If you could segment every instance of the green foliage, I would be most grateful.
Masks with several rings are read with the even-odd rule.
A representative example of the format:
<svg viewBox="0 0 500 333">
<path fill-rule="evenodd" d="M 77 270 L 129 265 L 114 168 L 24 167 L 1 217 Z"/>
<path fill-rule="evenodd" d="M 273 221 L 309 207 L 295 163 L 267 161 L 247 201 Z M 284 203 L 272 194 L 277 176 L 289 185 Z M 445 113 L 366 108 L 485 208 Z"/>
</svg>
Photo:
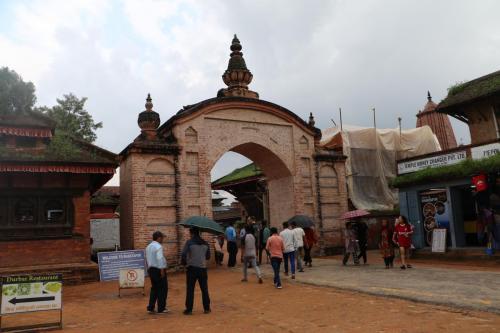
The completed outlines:
<svg viewBox="0 0 500 333">
<path fill-rule="evenodd" d="M 45 155 L 58 160 L 69 160 L 76 159 L 80 156 L 81 152 L 80 148 L 76 145 L 68 134 L 62 131 L 56 130 L 55 134 L 52 138 L 47 148 L 47 151 Z"/>
<path fill-rule="evenodd" d="M 433 181 L 439 181 L 469 177 L 476 173 L 483 172 L 487 173 L 500 171 L 500 155 L 496 155 L 491 157 L 479 160 L 474 160 L 468 159 L 455 165 L 445 166 L 433 168 L 427 168 L 423 170 L 399 176 L 393 179 L 390 185 L 398 188 L 410 185 Z"/>
<path fill-rule="evenodd" d="M 462 82 L 457 82 L 451 86 L 447 89 L 448 93 L 447 95 L 448 97 L 453 96 L 463 91 L 465 86 L 466 81 L 460 81 Z"/>
<path fill-rule="evenodd" d="M 41 112 L 56 122 L 56 128 L 60 131 L 79 139 L 91 143 L 95 141 L 97 137 L 95 131 L 100 128 L 102 128 L 102 122 L 95 123 L 92 117 L 85 108 L 86 96 L 80 99 L 71 93 L 63 96 L 63 99 L 57 99 L 57 105 L 50 108 L 45 106 L 43 107 L 36 108 L 36 111 Z"/>
<path fill-rule="evenodd" d="M 0 115 L 25 113 L 31 110 L 36 102 L 35 87 L 32 82 L 24 82 L 20 76 L 14 70 L 10 70 L 7 66 L 0 68 Z"/>
</svg>

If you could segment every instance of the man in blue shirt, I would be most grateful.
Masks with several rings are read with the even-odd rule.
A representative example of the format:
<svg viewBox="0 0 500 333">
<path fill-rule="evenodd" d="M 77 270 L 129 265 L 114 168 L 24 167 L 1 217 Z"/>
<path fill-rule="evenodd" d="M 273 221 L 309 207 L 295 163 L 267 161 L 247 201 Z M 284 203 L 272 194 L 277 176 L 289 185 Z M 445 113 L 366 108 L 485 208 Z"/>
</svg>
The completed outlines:
<svg viewBox="0 0 500 333">
<path fill-rule="evenodd" d="M 228 227 L 226 229 L 225 234 L 227 241 L 227 249 L 229 256 L 228 263 L 228 267 L 234 267 L 236 263 L 236 258 L 238 250 L 237 244 L 236 241 L 236 232 L 233 226 L 233 222 L 230 222 Z"/>
<path fill-rule="evenodd" d="M 153 240 L 145 249 L 148 271 L 151 281 L 150 300 L 147 309 L 149 313 L 154 313 L 156 302 L 158 306 L 157 312 L 161 314 L 168 313 L 169 311 L 166 307 L 166 302 L 168 291 L 168 283 L 166 274 L 167 262 L 164 256 L 162 244 L 164 238 L 164 234 L 158 230 L 153 233 Z"/>
</svg>

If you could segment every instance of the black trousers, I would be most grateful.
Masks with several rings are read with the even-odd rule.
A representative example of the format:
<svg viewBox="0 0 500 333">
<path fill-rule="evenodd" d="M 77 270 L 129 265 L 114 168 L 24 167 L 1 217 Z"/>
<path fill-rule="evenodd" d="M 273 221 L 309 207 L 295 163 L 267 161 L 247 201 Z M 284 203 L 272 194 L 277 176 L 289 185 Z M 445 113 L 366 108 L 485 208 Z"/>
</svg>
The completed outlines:
<svg viewBox="0 0 500 333">
<path fill-rule="evenodd" d="M 203 268 L 188 266 L 186 273 L 186 300 L 185 305 L 187 311 L 191 312 L 193 308 L 194 298 L 194 292 L 196 281 L 198 281 L 202 294 L 202 298 L 203 306 L 204 310 L 210 310 L 210 300 L 208 290 L 208 280 L 207 269 Z"/>
<path fill-rule="evenodd" d="M 158 312 L 162 312 L 166 307 L 166 301 L 168 293 L 168 283 L 166 274 L 162 279 L 161 274 L 161 270 L 151 266 L 148 270 L 151 282 L 150 298 L 149 303 L 147 307 L 148 311 L 154 311 L 156 302 L 158 307 Z"/>
<path fill-rule="evenodd" d="M 305 254 L 304 256 L 304 260 L 305 264 L 312 264 L 311 249 L 311 247 L 304 247 Z"/>
<path fill-rule="evenodd" d="M 392 267 L 393 265 L 394 260 L 394 256 L 390 256 L 388 257 L 384 257 L 384 262 L 387 267 Z"/>
<path fill-rule="evenodd" d="M 230 241 L 228 241 L 227 244 L 227 248 L 229 256 L 228 261 L 228 267 L 234 267 L 236 264 L 236 257 L 238 250 L 236 242 Z"/>
<path fill-rule="evenodd" d="M 360 242 L 359 245 L 360 250 L 358 258 L 363 258 L 363 262 L 366 263 L 367 261 L 367 246 L 366 242 Z"/>
</svg>

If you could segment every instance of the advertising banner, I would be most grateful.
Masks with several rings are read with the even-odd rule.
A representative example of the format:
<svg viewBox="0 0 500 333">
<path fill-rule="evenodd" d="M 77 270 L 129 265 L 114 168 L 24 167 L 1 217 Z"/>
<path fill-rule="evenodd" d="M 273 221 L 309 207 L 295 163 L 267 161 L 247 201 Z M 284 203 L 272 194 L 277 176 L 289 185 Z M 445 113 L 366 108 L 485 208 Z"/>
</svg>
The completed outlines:
<svg viewBox="0 0 500 333">
<path fill-rule="evenodd" d="M 420 193 L 420 199 L 422 207 L 422 213 L 424 221 L 425 239 L 427 247 L 432 245 L 433 231 L 434 229 L 439 228 L 445 229 L 445 235 L 450 226 L 450 204 L 448 199 L 447 201 L 447 194 L 445 190 L 436 190 L 432 191 L 428 191 Z"/>
</svg>

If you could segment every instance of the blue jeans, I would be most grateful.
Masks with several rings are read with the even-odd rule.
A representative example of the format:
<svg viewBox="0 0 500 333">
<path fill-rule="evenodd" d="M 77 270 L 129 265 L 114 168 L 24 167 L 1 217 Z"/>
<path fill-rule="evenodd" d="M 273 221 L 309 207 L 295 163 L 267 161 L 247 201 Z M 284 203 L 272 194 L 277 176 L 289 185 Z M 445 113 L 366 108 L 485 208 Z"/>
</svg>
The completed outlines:
<svg viewBox="0 0 500 333">
<path fill-rule="evenodd" d="M 274 273 L 274 282 L 275 286 L 281 286 L 280 273 L 281 258 L 273 257 L 271 259 L 271 263 Z"/>
<path fill-rule="evenodd" d="M 284 253 L 284 266 L 285 274 L 288 274 L 288 261 L 290 261 L 292 275 L 296 274 L 295 273 L 295 251 L 291 251 L 293 252 Z"/>
</svg>

